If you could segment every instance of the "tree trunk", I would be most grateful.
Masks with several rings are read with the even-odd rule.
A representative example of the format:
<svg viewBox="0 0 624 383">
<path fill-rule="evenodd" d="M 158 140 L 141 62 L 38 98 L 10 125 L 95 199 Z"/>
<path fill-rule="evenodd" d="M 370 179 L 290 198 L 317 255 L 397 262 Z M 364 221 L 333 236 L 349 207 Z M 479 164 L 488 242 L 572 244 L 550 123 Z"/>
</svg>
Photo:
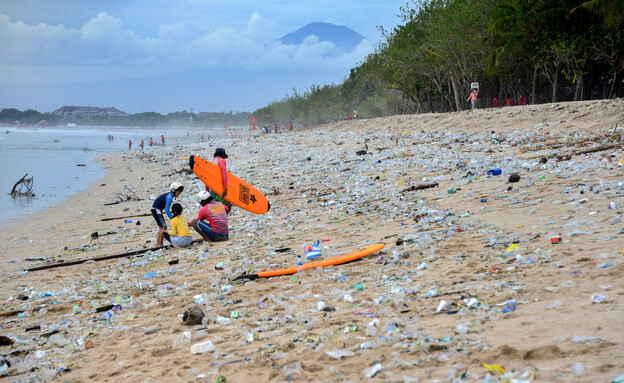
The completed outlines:
<svg viewBox="0 0 624 383">
<path fill-rule="evenodd" d="M 553 103 L 557 102 L 558 84 L 558 76 L 559 76 L 557 68 L 555 68 L 556 70 L 555 69 L 552 85 L 552 97 L 551 102 Z"/>
<path fill-rule="evenodd" d="M 612 83 L 611 88 L 610 90 L 607 98 L 610 99 L 611 99 L 612 96 L 614 91 L 617 78 L 617 72 L 614 72 L 613 80 Z"/>
<path fill-rule="evenodd" d="M 580 76 L 579 74 L 577 81 L 575 85 L 574 100 L 574 101 L 578 101 L 582 99 L 583 82 L 583 78 L 582 73 Z"/>
<path fill-rule="evenodd" d="M 534 67 L 533 74 L 532 82 L 531 97 L 530 101 L 532 104 L 536 104 L 536 95 L 538 70 L 538 66 L 537 63 Z"/>
<path fill-rule="evenodd" d="M 462 101 L 463 101 L 462 95 L 459 92 L 459 84 L 457 84 L 457 81 L 454 76 L 450 76 L 450 79 L 454 94 L 455 101 L 456 107 L 456 111 L 464 110 L 463 105 L 464 105 Z"/>
</svg>

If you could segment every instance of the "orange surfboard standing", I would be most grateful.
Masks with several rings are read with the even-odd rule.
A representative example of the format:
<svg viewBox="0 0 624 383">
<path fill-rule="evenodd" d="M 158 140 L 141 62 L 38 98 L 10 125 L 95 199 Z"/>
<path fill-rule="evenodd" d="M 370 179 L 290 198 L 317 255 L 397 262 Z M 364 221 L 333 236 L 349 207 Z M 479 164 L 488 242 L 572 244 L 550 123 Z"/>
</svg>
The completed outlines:
<svg viewBox="0 0 624 383">
<path fill-rule="evenodd" d="M 229 172 L 227 172 L 228 178 L 228 193 L 224 199 L 229 202 L 248 211 L 258 214 L 265 214 L 270 208 L 270 203 L 264 195 L 252 186 Z M 221 170 L 219 166 L 200 157 L 191 155 L 189 159 L 189 165 L 194 173 L 205 185 L 218 194 L 221 195 L 224 189 L 221 177 Z"/>
<path fill-rule="evenodd" d="M 385 245 L 381 243 L 373 244 L 357 249 L 351 252 L 321 260 L 311 262 L 303 263 L 303 270 L 314 268 L 338 265 L 354 261 L 379 251 L 385 247 Z M 293 274 L 297 273 L 297 267 L 293 266 L 288 268 L 262 271 L 255 274 L 244 274 L 235 279 L 237 280 L 244 279 L 251 279 L 272 277 L 276 276 Z"/>
</svg>

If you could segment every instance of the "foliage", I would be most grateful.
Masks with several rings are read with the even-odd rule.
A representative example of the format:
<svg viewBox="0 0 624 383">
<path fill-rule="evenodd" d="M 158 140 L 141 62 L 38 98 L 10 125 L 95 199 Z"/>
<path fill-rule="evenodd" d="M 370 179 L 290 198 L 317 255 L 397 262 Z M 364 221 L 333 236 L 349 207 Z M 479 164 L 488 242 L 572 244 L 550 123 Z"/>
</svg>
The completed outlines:
<svg viewBox="0 0 624 383">
<path fill-rule="evenodd" d="M 296 120 L 303 124 L 314 124 L 338 118 L 342 113 L 357 109 L 361 117 L 372 117 L 395 113 L 429 112 L 462 110 L 469 106 L 466 99 L 472 82 L 479 82 L 479 107 L 491 106 L 493 98 L 510 99 L 514 104 L 521 97 L 535 103 L 623 96 L 624 52 L 624 0 L 426 0 L 401 8 L 403 23 L 389 31 L 382 28 L 382 40 L 375 51 L 350 72 L 342 84 L 322 87 L 314 85 L 302 94 L 295 93 L 254 112 L 266 122 Z"/>
</svg>

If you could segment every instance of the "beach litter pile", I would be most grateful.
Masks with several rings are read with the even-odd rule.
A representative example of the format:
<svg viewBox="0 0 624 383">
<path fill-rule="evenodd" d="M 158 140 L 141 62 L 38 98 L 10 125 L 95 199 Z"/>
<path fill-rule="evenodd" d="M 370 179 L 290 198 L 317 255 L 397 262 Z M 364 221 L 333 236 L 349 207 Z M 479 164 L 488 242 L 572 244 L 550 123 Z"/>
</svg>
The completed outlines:
<svg viewBox="0 0 624 383">
<path fill-rule="evenodd" d="M 211 142 L 155 149 L 148 154 L 123 154 L 123 160 L 134 176 L 123 175 L 124 184 L 145 200 L 101 207 L 108 197 L 98 194 L 91 222 L 72 227 L 72 234 L 52 228 L 57 239 L 80 235 L 80 240 L 37 258 L 14 256 L 3 278 L 0 374 L 12 380 L 122 381 L 240 381 L 251 376 L 259 381 L 369 381 L 509 382 L 554 381 L 578 378 L 613 382 L 624 372 L 623 335 L 619 329 L 624 292 L 618 280 L 623 270 L 624 152 L 622 148 L 622 127 L 590 125 L 585 119 L 573 120 L 579 111 L 623 116 L 622 101 L 522 108 L 533 117 L 512 115 L 492 116 L 492 111 L 354 121 L 286 134 L 231 138 L 217 143 L 229 151 L 228 170 L 263 191 L 272 204 L 269 212 L 259 216 L 234 207 L 229 217 L 230 241 L 195 244 L 186 249 L 164 248 L 109 260 L 24 272 L 31 267 L 151 248 L 157 228 L 149 216 L 139 224 L 119 220 L 105 230 L 106 236 L 89 237 L 98 226 L 97 217 L 139 214 L 174 180 L 186 186 L 179 200 L 189 221 L 198 214 L 194 196 L 204 185 L 184 168 L 191 153 L 208 159 L 217 144 Z M 271 278 L 237 279 L 242 274 L 295 266 L 299 255 L 307 262 L 343 254 L 373 243 L 385 243 L 384 248 L 355 262 Z M 503 129 L 493 125 L 511 124 Z"/>
</svg>

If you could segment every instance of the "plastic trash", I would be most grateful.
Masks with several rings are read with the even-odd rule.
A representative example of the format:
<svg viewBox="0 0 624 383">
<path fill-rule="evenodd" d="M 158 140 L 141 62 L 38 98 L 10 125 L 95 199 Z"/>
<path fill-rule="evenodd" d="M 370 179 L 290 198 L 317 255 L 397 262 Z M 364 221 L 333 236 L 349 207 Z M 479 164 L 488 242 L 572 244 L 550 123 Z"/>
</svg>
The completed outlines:
<svg viewBox="0 0 624 383">
<path fill-rule="evenodd" d="M 300 254 L 298 254 L 297 257 L 297 275 L 300 276 L 303 274 L 303 263 L 302 258 Z"/>
<path fill-rule="evenodd" d="M 157 276 L 157 272 L 153 271 L 151 272 L 145 273 L 143 277 L 143 279 L 147 279 L 156 277 Z"/>
<path fill-rule="evenodd" d="M 369 367 L 364 370 L 364 375 L 368 378 L 372 378 L 376 375 L 381 371 L 382 367 L 381 363 L 376 363 Z"/>
<path fill-rule="evenodd" d="M 285 365 L 281 368 L 281 372 L 286 376 L 293 374 L 301 374 L 302 372 L 302 365 L 300 361 L 298 361 Z"/>
<path fill-rule="evenodd" d="M 348 357 L 353 356 L 356 354 L 351 351 L 347 350 L 333 350 L 325 352 L 325 354 L 335 359 L 340 359 L 344 357 Z"/>
<path fill-rule="evenodd" d="M 487 171 L 486 174 L 488 175 L 492 175 L 496 176 L 501 175 L 502 171 L 502 169 L 498 168 L 494 168 L 492 169 Z"/>
<path fill-rule="evenodd" d="M 208 352 L 213 352 L 217 349 L 216 348 L 213 343 L 209 340 L 203 342 L 195 344 L 191 346 L 191 353 L 194 354 L 200 354 Z"/>
<path fill-rule="evenodd" d="M 305 249 L 306 258 L 309 260 L 317 258 L 321 256 L 321 250 L 319 246 L 320 242 L 325 242 L 330 240 L 328 239 L 319 239 L 321 240 L 317 240 L 309 245 Z"/>
<path fill-rule="evenodd" d="M 574 364 L 573 368 L 573 372 L 575 376 L 580 377 L 584 376 L 586 372 L 586 370 L 584 364 L 580 362 L 578 362 Z"/>
<path fill-rule="evenodd" d="M 506 313 L 511 312 L 516 310 L 516 303 L 513 301 L 509 301 L 508 303 L 507 301 L 503 309 L 503 313 Z"/>
<path fill-rule="evenodd" d="M 491 365 L 487 364 L 484 363 L 483 366 L 484 367 L 491 373 L 496 376 L 498 376 L 502 375 L 506 373 L 506 369 L 504 368 L 499 364 L 495 365 Z"/>
<path fill-rule="evenodd" d="M 591 299 L 593 303 L 603 303 L 605 299 L 606 298 L 602 295 L 597 293 L 593 294 L 592 293 Z"/>
</svg>

